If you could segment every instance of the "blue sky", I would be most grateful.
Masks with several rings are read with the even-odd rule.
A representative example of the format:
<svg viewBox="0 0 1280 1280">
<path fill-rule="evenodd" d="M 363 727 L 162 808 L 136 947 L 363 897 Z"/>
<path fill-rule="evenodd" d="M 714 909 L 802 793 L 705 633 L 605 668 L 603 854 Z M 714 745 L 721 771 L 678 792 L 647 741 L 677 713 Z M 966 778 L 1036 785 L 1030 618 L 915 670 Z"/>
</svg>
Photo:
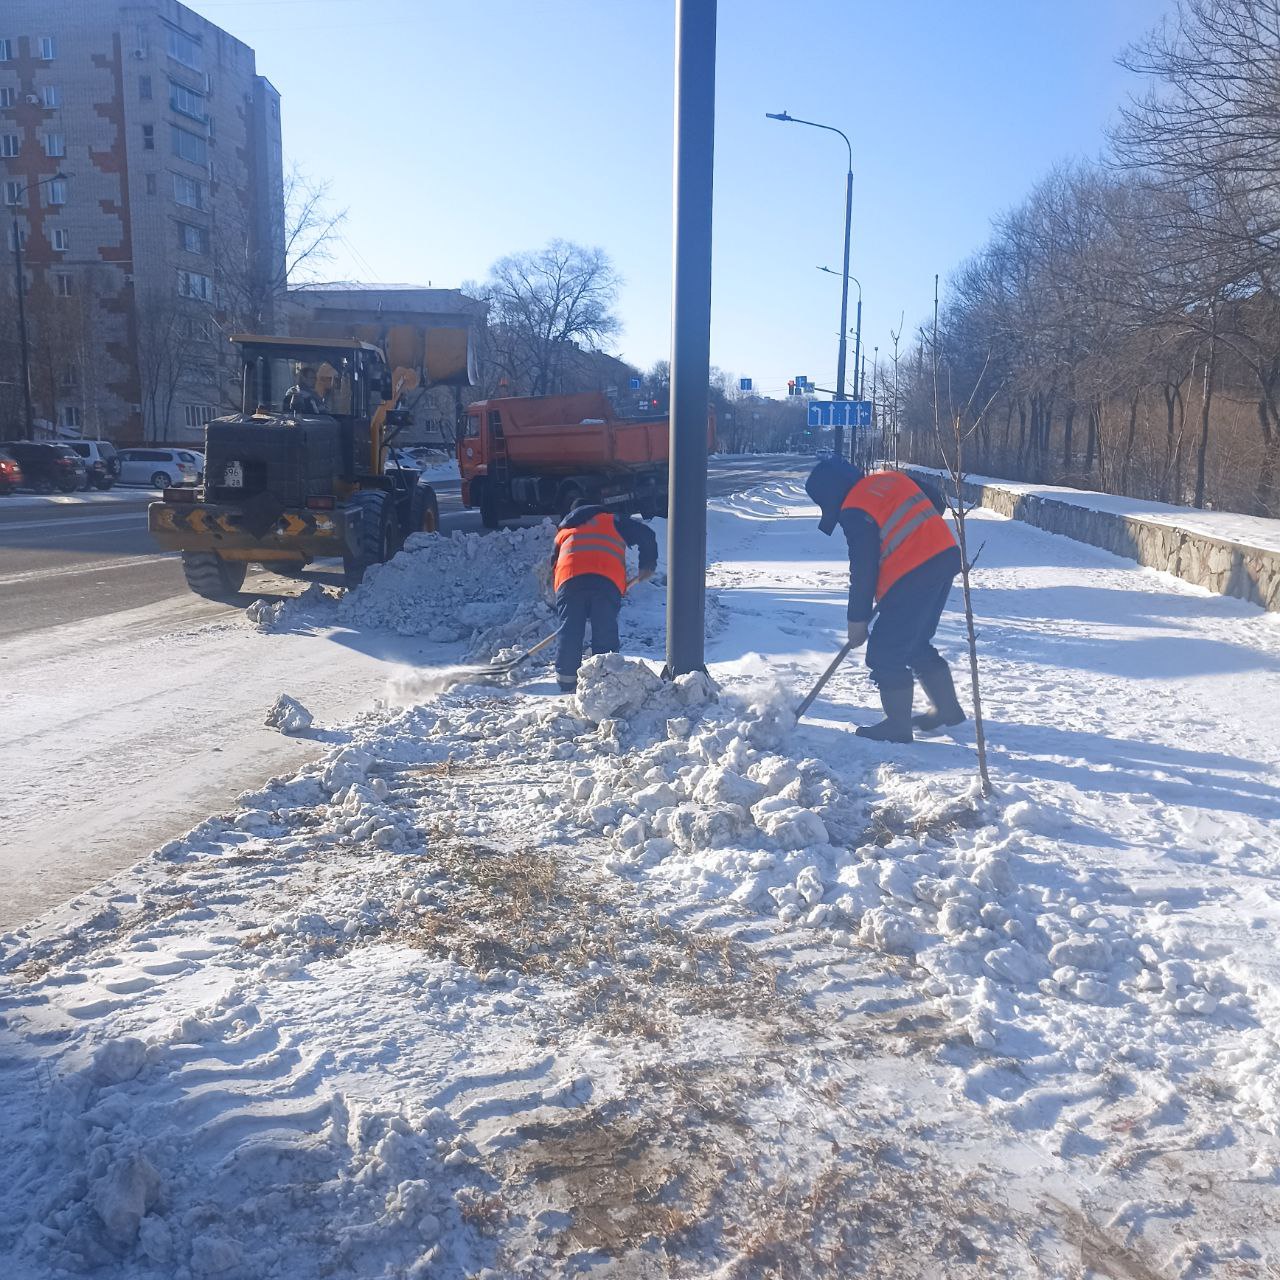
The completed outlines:
<svg viewBox="0 0 1280 1280">
<path fill-rule="evenodd" d="M 933 273 L 947 274 L 984 242 L 991 218 L 1019 201 L 1034 181 L 1060 159 L 1099 153 L 1107 124 L 1133 82 L 1114 57 L 1171 9 L 1172 0 L 810 0 L 720 0 L 712 360 L 775 395 L 795 373 L 831 387 L 837 351 L 839 280 L 814 268 L 840 268 L 845 150 L 835 135 L 765 120 L 765 111 L 782 111 L 841 127 L 854 141 L 853 271 L 864 287 L 864 345 L 889 359 L 890 333 L 905 312 L 907 333 L 930 312 Z M 286 156 L 332 185 L 334 203 L 349 210 L 331 277 L 453 286 L 482 277 L 495 258 L 561 237 L 606 249 L 624 278 L 618 353 L 643 367 L 669 354 L 673 3 L 664 0 L 192 0 L 192 7 L 257 48 L 259 68 L 283 94 Z"/>
</svg>

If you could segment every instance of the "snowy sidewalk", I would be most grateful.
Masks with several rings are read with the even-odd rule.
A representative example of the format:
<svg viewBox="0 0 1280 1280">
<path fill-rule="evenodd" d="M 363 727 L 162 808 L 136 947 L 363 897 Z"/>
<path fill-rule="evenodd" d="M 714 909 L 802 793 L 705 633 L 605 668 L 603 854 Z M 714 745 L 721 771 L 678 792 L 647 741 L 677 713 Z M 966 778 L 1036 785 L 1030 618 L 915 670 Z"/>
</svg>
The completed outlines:
<svg viewBox="0 0 1280 1280">
<path fill-rule="evenodd" d="M 711 522 L 710 685 L 695 676 L 665 687 L 635 661 L 593 662 L 575 703 L 548 696 L 545 680 L 510 691 L 467 689 L 349 725 L 324 759 L 253 794 L 99 890 L 78 918 L 0 938 L 0 1166 L 0 1248 L 14 1277 L 359 1276 L 1269 1276 L 1280 1266 L 1280 727 L 1280 620 L 1077 544 L 977 512 L 979 614 L 997 798 L 975 797 L 971 735 L 888 749 L 854 739 L 849 727 L 875 717 L 866 677 L 847 666 L 797 731 L 785 709 L 822 667 L 844 629 L 844 546 L 822 538 L 800 490 L 779 484 L 717 503 Z M 658 583 L 638 588 L 624 612 L 624 645 L 656 665 L 663 636 Z M 411 575 L 386 574 L 387 620 L 404 630 Z M 959 659 L 959 618 L 947 615 L 943 648 Z"/>
</svg>

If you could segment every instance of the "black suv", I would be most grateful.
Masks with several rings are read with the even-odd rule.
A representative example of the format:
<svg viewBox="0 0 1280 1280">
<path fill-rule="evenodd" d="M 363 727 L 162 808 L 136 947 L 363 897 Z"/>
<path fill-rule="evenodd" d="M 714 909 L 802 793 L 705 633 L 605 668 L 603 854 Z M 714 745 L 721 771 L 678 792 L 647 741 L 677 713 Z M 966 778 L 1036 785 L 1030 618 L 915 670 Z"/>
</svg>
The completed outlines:
<svg viewBox="0 0 1280 1280">
<path fill-rule="evenodd" d="M 81 457 L 89 471 L 84 487 L 87 491 L 91 486 L 104 491 L 112 487 L 119 473 L 120 466 L 115 448 L 110 442 L 102 440 L 67 441 L 67 446 Z"/>
<path fill-rule="evenodd" d="M 43 493 L 58 491 L 70 493 L 84 486 L 88 473 L 84 460 L 71 449 L 62 444 L 28 441 L 0 442 L 0 447 L 17 461 L 24 474 L 24 487 Z"/>
</svg>

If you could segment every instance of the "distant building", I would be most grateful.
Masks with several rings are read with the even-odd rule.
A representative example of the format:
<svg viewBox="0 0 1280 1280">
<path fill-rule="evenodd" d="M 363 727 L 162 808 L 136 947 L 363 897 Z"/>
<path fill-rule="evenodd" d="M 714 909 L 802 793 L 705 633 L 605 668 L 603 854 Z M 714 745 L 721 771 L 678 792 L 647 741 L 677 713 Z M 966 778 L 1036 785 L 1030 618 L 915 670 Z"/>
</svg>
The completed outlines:
<svg viewBox="0 0 1280 1280">
<path fill-rule="evenodd" d="M 251 319 L 253 328 L 270 328 L 284 283 L 284 217 L 279 94 L 257 71 L 253 49 L 173 0 L 5 0 L 0 9 L 0 182 L 10 253 L 15 219 L 25 259 L 35 412 L 65 434 L 106 435 L 121 440 L 188 438 L 222 409 L 231 353 L 224 331 Z M 10 428 L 20 400 L 12 269 L 8 270 L 0 322 L 0 435 Z"/>
<path fill-rule="evenodd" d="M 284 323 L 290 333 L 307 336 L 354 337 L 377 344 L 386 351 L 391 366 L 414 370 L 421 382 L 404 397 L 405 407 L 413 413 L 414 424 L 398 437 L 400 443 L 420 443 L 452 448 L 464 390 L 475 382 L 475 338 L 487 315 L 487 305 L 456 290 L 404 285 L 367 285 L 349 281 L 305 286 L 289 291 Z"/>
</svg>

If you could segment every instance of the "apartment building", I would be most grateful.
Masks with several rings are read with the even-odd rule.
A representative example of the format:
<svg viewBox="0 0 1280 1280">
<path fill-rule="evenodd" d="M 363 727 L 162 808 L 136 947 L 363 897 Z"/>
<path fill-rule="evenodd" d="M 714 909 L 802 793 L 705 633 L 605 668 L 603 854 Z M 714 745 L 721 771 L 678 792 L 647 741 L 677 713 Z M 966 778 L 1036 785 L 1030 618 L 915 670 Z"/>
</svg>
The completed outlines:
<svg viewBox="0 0 1280 1280">
<path fill-rule="evenodd" d="M 127 441 L 189 438 L 226 405 L 231 355 L 225 331 L 245 325 L 270 330 L 284 286 L 284 208 L 279 94 L 257 71 L 254 50 L 175 0 L 6 0 L 0 8 L 0 192 L 11 264 L 0 309 L 0 438 L 9 433 L 21 402 L 13 259 L 15 239 L 23 261 L 34 411 L 47 430 Z"/>
</svg>

